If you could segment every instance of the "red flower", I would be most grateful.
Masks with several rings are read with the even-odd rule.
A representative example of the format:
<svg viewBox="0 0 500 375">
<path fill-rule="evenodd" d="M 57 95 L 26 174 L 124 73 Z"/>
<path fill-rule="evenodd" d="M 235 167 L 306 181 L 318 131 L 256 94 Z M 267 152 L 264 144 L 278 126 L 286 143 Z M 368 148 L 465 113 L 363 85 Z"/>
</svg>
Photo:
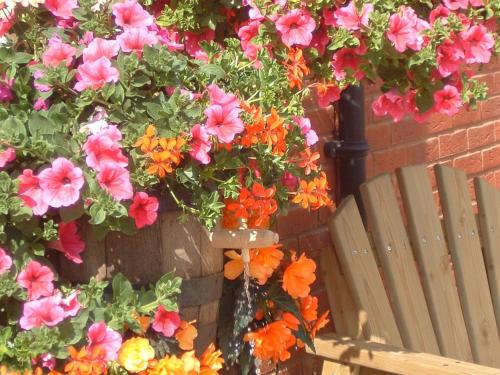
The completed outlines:
<svg viewBox="0 0 500 375">
<path fill-rule="evenodd" d="M 53 282 L 54 278 L 54 274 L 50 268 L 41 264 L 36 261 L 30 261 L 26 267 L 18 276 L 17 280 L 20 286 L 27 289 L 29 300 L 35 300 L 41 297 L 49 296 L 53 293 L 54 287 Z"/>
<path fill-rule="evenodd" d="M 164 336 L 168 337 L 172 337 L 177 329 L 179 328 L 181 321 L 180 317 L 178 312 L 172 311 L 167 311 L 164 307 L 160 305 L 157 310 L 155 314 L 153 323 L 152 327 L 155 331 L 163 333 Z"/>
<path fill-rule="evenodd" d="M 135 219 L 135 223 L 137 228 L 141 228 L 147 225 L 152 225 L 156 221 L 157 217 L 157 212 L 159 205 L 158 199 L 155 197 L 150 197 L 147 193 L 143 192 L 138 192 L 134 197 L 131 205 L 129 209 L 129 216 Z"/>
<path fill-rule="evenodd" d="M 63 222 L 59 223 L 59 229 L 58 231 L 59 237 L 57 241 L 53 241 L 48 244 L 49 247 L 57 250 L 62 252 L 67 258 L 75 263 L 83 263 L 80 254 L 85 250 L 85 244 L 82 240 L 78 234 L 78 228 L 76 222 L 72 221 L 72 222 L 65 223 Z"/>
</svg>

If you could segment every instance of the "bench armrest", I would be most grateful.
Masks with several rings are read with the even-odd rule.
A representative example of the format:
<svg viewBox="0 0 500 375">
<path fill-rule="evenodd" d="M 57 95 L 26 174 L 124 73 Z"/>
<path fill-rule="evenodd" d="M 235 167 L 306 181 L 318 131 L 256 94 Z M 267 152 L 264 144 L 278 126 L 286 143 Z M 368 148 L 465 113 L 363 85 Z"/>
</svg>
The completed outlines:
<svg viewBox="0 0 500 375">
<path fill-rule="evenodd" d="M 408 375 L 466 375 L 500 375 L 500 369 L 492 368 L 431 354 L 414 352 L 405 349 L 384 344 L 342 337 L 335 335 L 329 335 L 314 339 L 316 354 L 309 349 L 309 353 L 337 362 L 385 371 L 393 374 Z"/>
</svg>

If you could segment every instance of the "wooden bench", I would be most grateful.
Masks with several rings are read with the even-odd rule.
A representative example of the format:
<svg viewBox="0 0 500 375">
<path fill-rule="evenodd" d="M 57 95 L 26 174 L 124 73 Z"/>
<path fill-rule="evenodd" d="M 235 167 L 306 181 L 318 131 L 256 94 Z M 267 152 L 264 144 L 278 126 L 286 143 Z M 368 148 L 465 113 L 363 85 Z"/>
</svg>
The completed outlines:
<svg viewBox="0 0 500 375">
<path fill-rule="evenodd" d="M 412 166 L 398 170 L 397 176 L 403 209 L 403 215 L 400 208 L 397 191 L 389 175 L 382 175 L 364 184 L 361 189 L 370 231 L 366 232 L 354 198 L 349 197 L 338 207 L 329 224 L 336 253 L 325 251 L 320 260 L 337 334 L 315 339 L 316 354 L 326 359 L 322 374 L 469 374 L 473 375 L 500 374 L 500 341 L 499 337 L 500 315 L 500 191 L 479 177 L 474 180 L 479 215 L 475 215 L 465 172 L 438 164 L 435 169 L 443 218 L 439 216 L 426 166 Z"/>
</svg>

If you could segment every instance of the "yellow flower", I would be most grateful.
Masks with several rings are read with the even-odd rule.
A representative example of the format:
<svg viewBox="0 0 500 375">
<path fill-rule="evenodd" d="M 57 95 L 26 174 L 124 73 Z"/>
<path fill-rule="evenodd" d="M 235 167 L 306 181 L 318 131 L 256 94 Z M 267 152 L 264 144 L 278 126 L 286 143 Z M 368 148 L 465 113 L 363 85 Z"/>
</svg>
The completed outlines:
<svg viewBox="0 0 500 375">
<path fill-rule="evenodd" d="M 149 370 L 148 375 L 198 375 L 200 372 L 200 363 L 198 359 L 194 356 L 194 351 L 190 351 L 185 353 L 179 358 L 175 355 L 167 356 L 160 360 Z"/>
<path fill-rule="evenodd" d="M 146 370 L 148 366 L 148 362 L 154 358 L 155 353 L 148 340 L 144 338 L 136 337 L 124 342 L 119 352 L 118 363 L 130 372 L 135 373 Z"/>
</svg>

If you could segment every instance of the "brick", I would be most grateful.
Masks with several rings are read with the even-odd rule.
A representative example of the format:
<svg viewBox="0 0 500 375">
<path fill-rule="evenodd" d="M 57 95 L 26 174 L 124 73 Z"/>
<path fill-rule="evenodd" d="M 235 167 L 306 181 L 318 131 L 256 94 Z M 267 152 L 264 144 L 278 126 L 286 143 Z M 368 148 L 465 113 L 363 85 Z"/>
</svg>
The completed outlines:
<svg viewBox="0 0 500 375">
<path fill-rule="evenodd" d="M 496 94 L 500 93 L 500 72 L 498 72 L 494 74 L 494 78 L 493 87 L 489 89 L 492 94 Z"/>
<path fill-rule="evenodd" d="M 392 149 L 376 152 L 373 153 L 373 172 L 375 176 L 381 173 L 388 172 L 392 173 L 397 168 L 402 166 L 407 165 L 407 151 L 406 147 L 401 147 Z"/>
<path fill-rule="evenodd" d="M 499 142 L 500 140 L 500 121 L 498 121 L 495 123 L 494 130 L 494 135 L 495 141 Z"/>
<path fill-rule="evenodd" d="M 486 100 L 487 101 L 482 102 L 480 106 L 481 108 L 481 119 L 484 120 L 488 120 L 498 118 L 500 115 L 500 96 L 495 96 L 497 97 L 491 97 Z"/>
<path fill-rule="evenodd" d="M 433 134 L 445 131 L 452 127 L 452 117 L 436 113 L 431 116 L 427 123 L 421 125 L 427 133 Z"/>
<path fill-rule="evenodd" d="M 394 145 L 402 145 L 402 144 L 417 140 L 422 139 L 427 132 L 425 125 L 419 124 L 412 121 L 405 121 L 391 125 L 391 144 Z"/>
<path fill-rule="evenodd" d="M 439 142 L 437 137 L 433 137 L 428 139 L 424 141 L 408 147 L 407 154 L 407 158 L 408 164 L 418 164 L 426 162 L 431 162 L 439 159 Z"/>
<path fill-rule="evenodd" d="M 308 253 L 312 252 L 318 254 L 320 250 L 333 246 L 331 240 L 330 234 L 327 227 L 322 227 L 306 234 L 298 236 L 299 249 Z"/>
<path fill-rule="evenodd" d="M 391 126 L 395 126 L 388 124 L 374 124 L 374 125 L 366 127 L 366 137 L 368 142 L 371 149 L 375 151 L 387 148 L 391 145 Z"/>
<path fill-rule="evenodd" d="M 496 145 L 496 146 L 486 149 L 482 151 L 484 167 L 484 170 L 488 170 L 493 168 L 500 167 L 500 144 Z"/>
<path fill-rule="evenodd" d="M 473 77 L 476 79 L 480 82 L 486 84 L 488 95 L 489 96 L 494 94 L 494 85 L 495 81 L 494 74 L 488 73 L 490 74 L 484 74 Z"/>
<path fill-rule="evenodd" d="M 442 158 L 447 157 L 461 153 L 466 151 L 468 146 L 467 141 L 467 130 L 459 130 L 452 133 L 447 134 L 443 134 L 439 136 L 439 157 Z"/>
<path fill-rule="evenodd" d="M 277 231 L 281 238 L 285 239 L 308 231 L 316 227 L 318 222 L 318 216 L 317 211 L 308 211 L 301 208 L 293 208 L 288 211 L 287 216 L 278 216 L 276 221 L 276 225 Z"/>
<path fill-rule="evenodd" d="M 495 184 L 499 189 L 500 187 L 500 170 L 496 171 L 495 172 Z"/>
<path fill-rule="evenodd" d="M 311 120 L 312 128 L 320 135 L 326 134 L 329 135 L 333 134 L 334 130 L 334 125 L 335 115 L 333 107 L 325 108 L 316 107 L 306 112 L 306 116 Z"/>
<path fill-rule="evenodd" d="M 457 127 L 468 126 L 476 123 L 480 121 L 481 117 L 481 113 L 480 110 L 468 110 L 464 108 L 461 108 L 459 112 L 452 117 L 451 116 L 452 125 L 453 127 Z"/>
<path fill-rule="evenodd" d="M 467 130 L 468 148 L 470 150 L 484 146 L 493 143 L 495 139 L 494 128 L 494 123 L 489 123 L 484 125 L 470 128 Z"/>
<path fill-rule="evenodd" d="M 483 165 L 481 151 L 476 151 L 478 152 L 471 153 L 457 158 L 453 160 L 453 167 L 464 170 L 468 174 L 473 174 L 478 173 L 482 171 Z"/>
</svg>

